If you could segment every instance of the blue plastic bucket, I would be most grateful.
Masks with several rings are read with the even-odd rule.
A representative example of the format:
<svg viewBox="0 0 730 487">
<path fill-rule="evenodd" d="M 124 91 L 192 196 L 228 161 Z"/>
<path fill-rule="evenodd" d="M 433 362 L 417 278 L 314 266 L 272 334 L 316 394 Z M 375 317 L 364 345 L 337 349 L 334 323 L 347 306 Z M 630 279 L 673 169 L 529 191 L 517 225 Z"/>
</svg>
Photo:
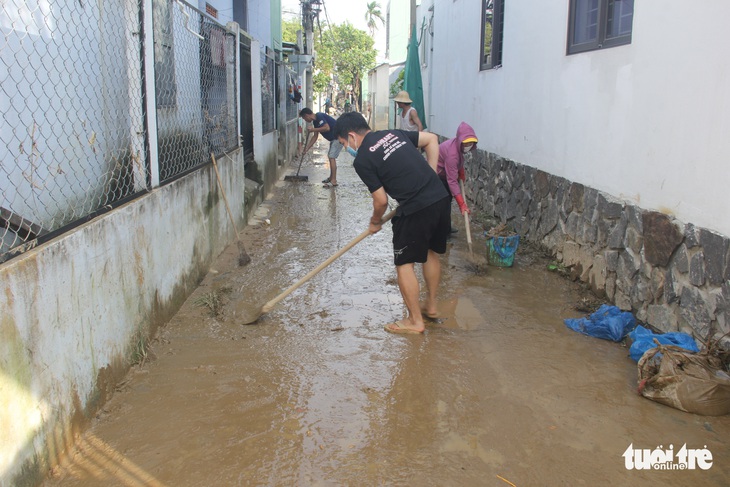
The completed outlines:
<svg viewBox="0 0 730 487">
<path fill-rule="evenodd" d="M 519 243 L 520 235 L 513 235 L 515 236 L 503 237 L 491 237 L 486 240 L 487 252 L 487 260 L 490 265 L 505 267 L 511 267 L 514 261 L 514 257 Z"/>
</svg>

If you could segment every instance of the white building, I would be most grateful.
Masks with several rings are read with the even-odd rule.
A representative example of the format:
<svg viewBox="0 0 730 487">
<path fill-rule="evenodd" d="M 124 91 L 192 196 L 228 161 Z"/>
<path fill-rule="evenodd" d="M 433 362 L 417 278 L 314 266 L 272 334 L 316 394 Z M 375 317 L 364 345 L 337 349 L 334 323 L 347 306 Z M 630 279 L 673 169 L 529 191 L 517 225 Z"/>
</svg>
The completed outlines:
<svg viewBox="0 0 730 487">
<path fill-rule="evenodd" d="M 720 25 L 730 12 L 730 4 L 721 0 L 712 0 L 691 5 L 675 0 L 660 2 L 637 2 L 632 20 L 599 18 L 603 21 L 625 22 L 629 43 L 612 46 L 599 38 L 595 49 L 572 53 L 566 48 L 571 24 L 581 23 L 570 18 L 576 6 L 603 2 L 566 1 L 553 3 L 495 0 L 504 10 L 501 59 L 489 68 L 480 63 L 484 4 L 487 0 L 461 0 L 457 2 L 422 1 L 418 18 L 433 24 L 433 52 L 423 77 L 430 81 L 430 125 L 433 131 L 451 138 L 459 122 L 468 121 L 479 135 L 481 148 L 623 198 L 645 208 L 661 210 L 680 219 L 730 235 L 730 214 L 725 191 L 730 185 L 730 172 L 726 169 L 730 148 L 730 95 L 725 87 L 730 71 L 730 59 L 726 54 L 727 43 Z M 633 5 L 634 1 L 624 0 L 615 5 Z"/>
<path fill-rule="evenodd" d="M 727 304 L 730 300 L 730 205 L 726 197 L 730 179 L 727 163 L 730 158 L 730 92 L 726 89 L 730 73 L 724 24 L 730 13 L 730 3 L 721 0 L 642 2 L 630 0 L 565 0 L 561 2 L 502 0 L 421 1 L 416 24 L 429 26 L 419 33 L 430 47 L 423 71 L 429 130 L 447 138 L 453 137 L 460 122 L 469 122 L 479 138 L 480 157 L 469 170 L 473 204 L 513 225 L 518 232 L 545 245 L 597 291 L 661 329 L 683 329 L 702 335 L 714 330 L 730 330 Z"/>
</svg>

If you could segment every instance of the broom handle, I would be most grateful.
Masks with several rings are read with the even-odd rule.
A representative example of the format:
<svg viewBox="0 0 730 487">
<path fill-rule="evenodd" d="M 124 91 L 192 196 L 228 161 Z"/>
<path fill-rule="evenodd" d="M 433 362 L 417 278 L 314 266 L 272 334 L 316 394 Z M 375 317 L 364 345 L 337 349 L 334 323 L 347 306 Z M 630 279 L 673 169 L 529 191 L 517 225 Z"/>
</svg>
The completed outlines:
<svg viewBox="0 0 730 487">
<path fill-rule="evenodd" d="M 466 230 L 466 234 L 468 247 L 470 253 L 472 253 L 472 243 L 470 227 L 469 213 L 465 212 L 464 214 Z M 464 184 L 463 180 L 459 180 L 462 196 L 466 197 L 465 193 Z"/>
<path fill-rule="evenodd" d="M 308 130 L 307 133 L 303 148 L 302 154 L 300 155 L 298 169 L 296 175 L 297 176 L 298 176 L 300 171 L 303 160 L 303 158 L 307 152 L 306 146 L 309 139 L 310 134 Z"/>
<path fill-rule="evenodd" d="M 213 165 L 216 175 L 219 186 L 227 211 L 229 217 L 231 222 L 238 241 L 240 241 L 240 239 L 233 216 L 228 203 L 227 199 L 220 177 L 214 153 L 211 153 L 211 157 Z"/>
<path fill-rule="evenodd" d="M 369 229 L 363 232 L 326 260 L 282 293 L 265 304 L 261 311 L 265 313 L 272 309 L 275 305 L 317 274 L 345 253 L 361 241 L 370 235 Z M 395 209 L 382 217 L 381 224 L 385 223 L 391 219 L 395 214 Z"/>
</svg>

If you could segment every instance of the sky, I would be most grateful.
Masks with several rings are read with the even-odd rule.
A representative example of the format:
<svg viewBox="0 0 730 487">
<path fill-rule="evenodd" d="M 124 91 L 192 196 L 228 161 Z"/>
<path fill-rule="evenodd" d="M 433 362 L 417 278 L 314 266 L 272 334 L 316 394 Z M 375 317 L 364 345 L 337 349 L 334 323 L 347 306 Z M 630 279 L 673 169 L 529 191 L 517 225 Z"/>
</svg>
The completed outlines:
<svg viewBox="0 0 730 487">
<path fill-rule="evenodd" d="M 330 24 L 341 24 L 348 21 L 357 28 L 369 33 L 365 16 L 368 0 L 322 0 L 323 7 L 320 13 L 320 22 L 328 20 Z M 295 18 L 300 18 L 301 10 L 300 0 L 282 0 L 282 16 L 286 19 Z M 379 63 L 384 57 L 385 45 L 385 26 L 378 21 L 378 28 L 375 34 L 375 47 L 378 51 L 377 59 Z M 375 0 L 380 4 L 380 8 L 384 18 L 388 0 Z"/>
</svg>

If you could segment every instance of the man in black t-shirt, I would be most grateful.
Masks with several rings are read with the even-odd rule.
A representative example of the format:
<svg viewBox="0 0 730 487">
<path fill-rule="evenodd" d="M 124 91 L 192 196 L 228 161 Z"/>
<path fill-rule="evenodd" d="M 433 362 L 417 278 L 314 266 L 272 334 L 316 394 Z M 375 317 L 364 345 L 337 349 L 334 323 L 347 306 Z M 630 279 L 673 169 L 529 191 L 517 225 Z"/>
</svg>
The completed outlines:
<svg viewBox="0 0 730 487">
<path fill-rule="evenodd" d="M 335 132 L 340 143 L 355 157 L 354 168 L 371 193 L 373 200 L 373 211 L 369 227 L 371 234 L 381 230 L 381 220 L 387 208 L 389 195 L 400 204 L 393 220 L 393 247 L 399 287 L 409 313 L 408 318 L 385 326 L 386 331 L 394 333 L 422 333 L 425 327 L 423 316 L 434 319 L 438 316 L 436 299 L 441 272 L 438 254 L 444 254 L 451 226 L 450 211 L 450 196 L 436 173 L 438 158 L 438 137 L 434 134 L 423 132 L 407 132 L 396 130 L 372 132 L 361 114 L 352 111 L 339 117 Z M 415 262 L 423 264 L 423 273 L 429 295 L 422 310 L 420 305 L 420 288 L 414 267 Z M 424 149 L 428 160 L 424 160 L 418 149 Z"/>
<path fill-rule="evenodd" d="M 300 117 L 308 123 L 312 123 L 313 127 L 310 131 L 314 133 L 314 137 L 310 140 L 302 153 L 306 153 L 314 144 L 320 134 L 331 143 L 328 152 L 328 156 L 330 167 L 330 176 L 326 179 L 322 181 L 327 188 L 338 186 L 336 174 L 337 174 L 336 159 L 339 155 L 343 147 L 336 137 L 334 133 L 336 125 L 336 120 L 328 115 L 320 112 L 313 113 L 311 109 L 305 107 L 300 112 Z"/>
</svg>

